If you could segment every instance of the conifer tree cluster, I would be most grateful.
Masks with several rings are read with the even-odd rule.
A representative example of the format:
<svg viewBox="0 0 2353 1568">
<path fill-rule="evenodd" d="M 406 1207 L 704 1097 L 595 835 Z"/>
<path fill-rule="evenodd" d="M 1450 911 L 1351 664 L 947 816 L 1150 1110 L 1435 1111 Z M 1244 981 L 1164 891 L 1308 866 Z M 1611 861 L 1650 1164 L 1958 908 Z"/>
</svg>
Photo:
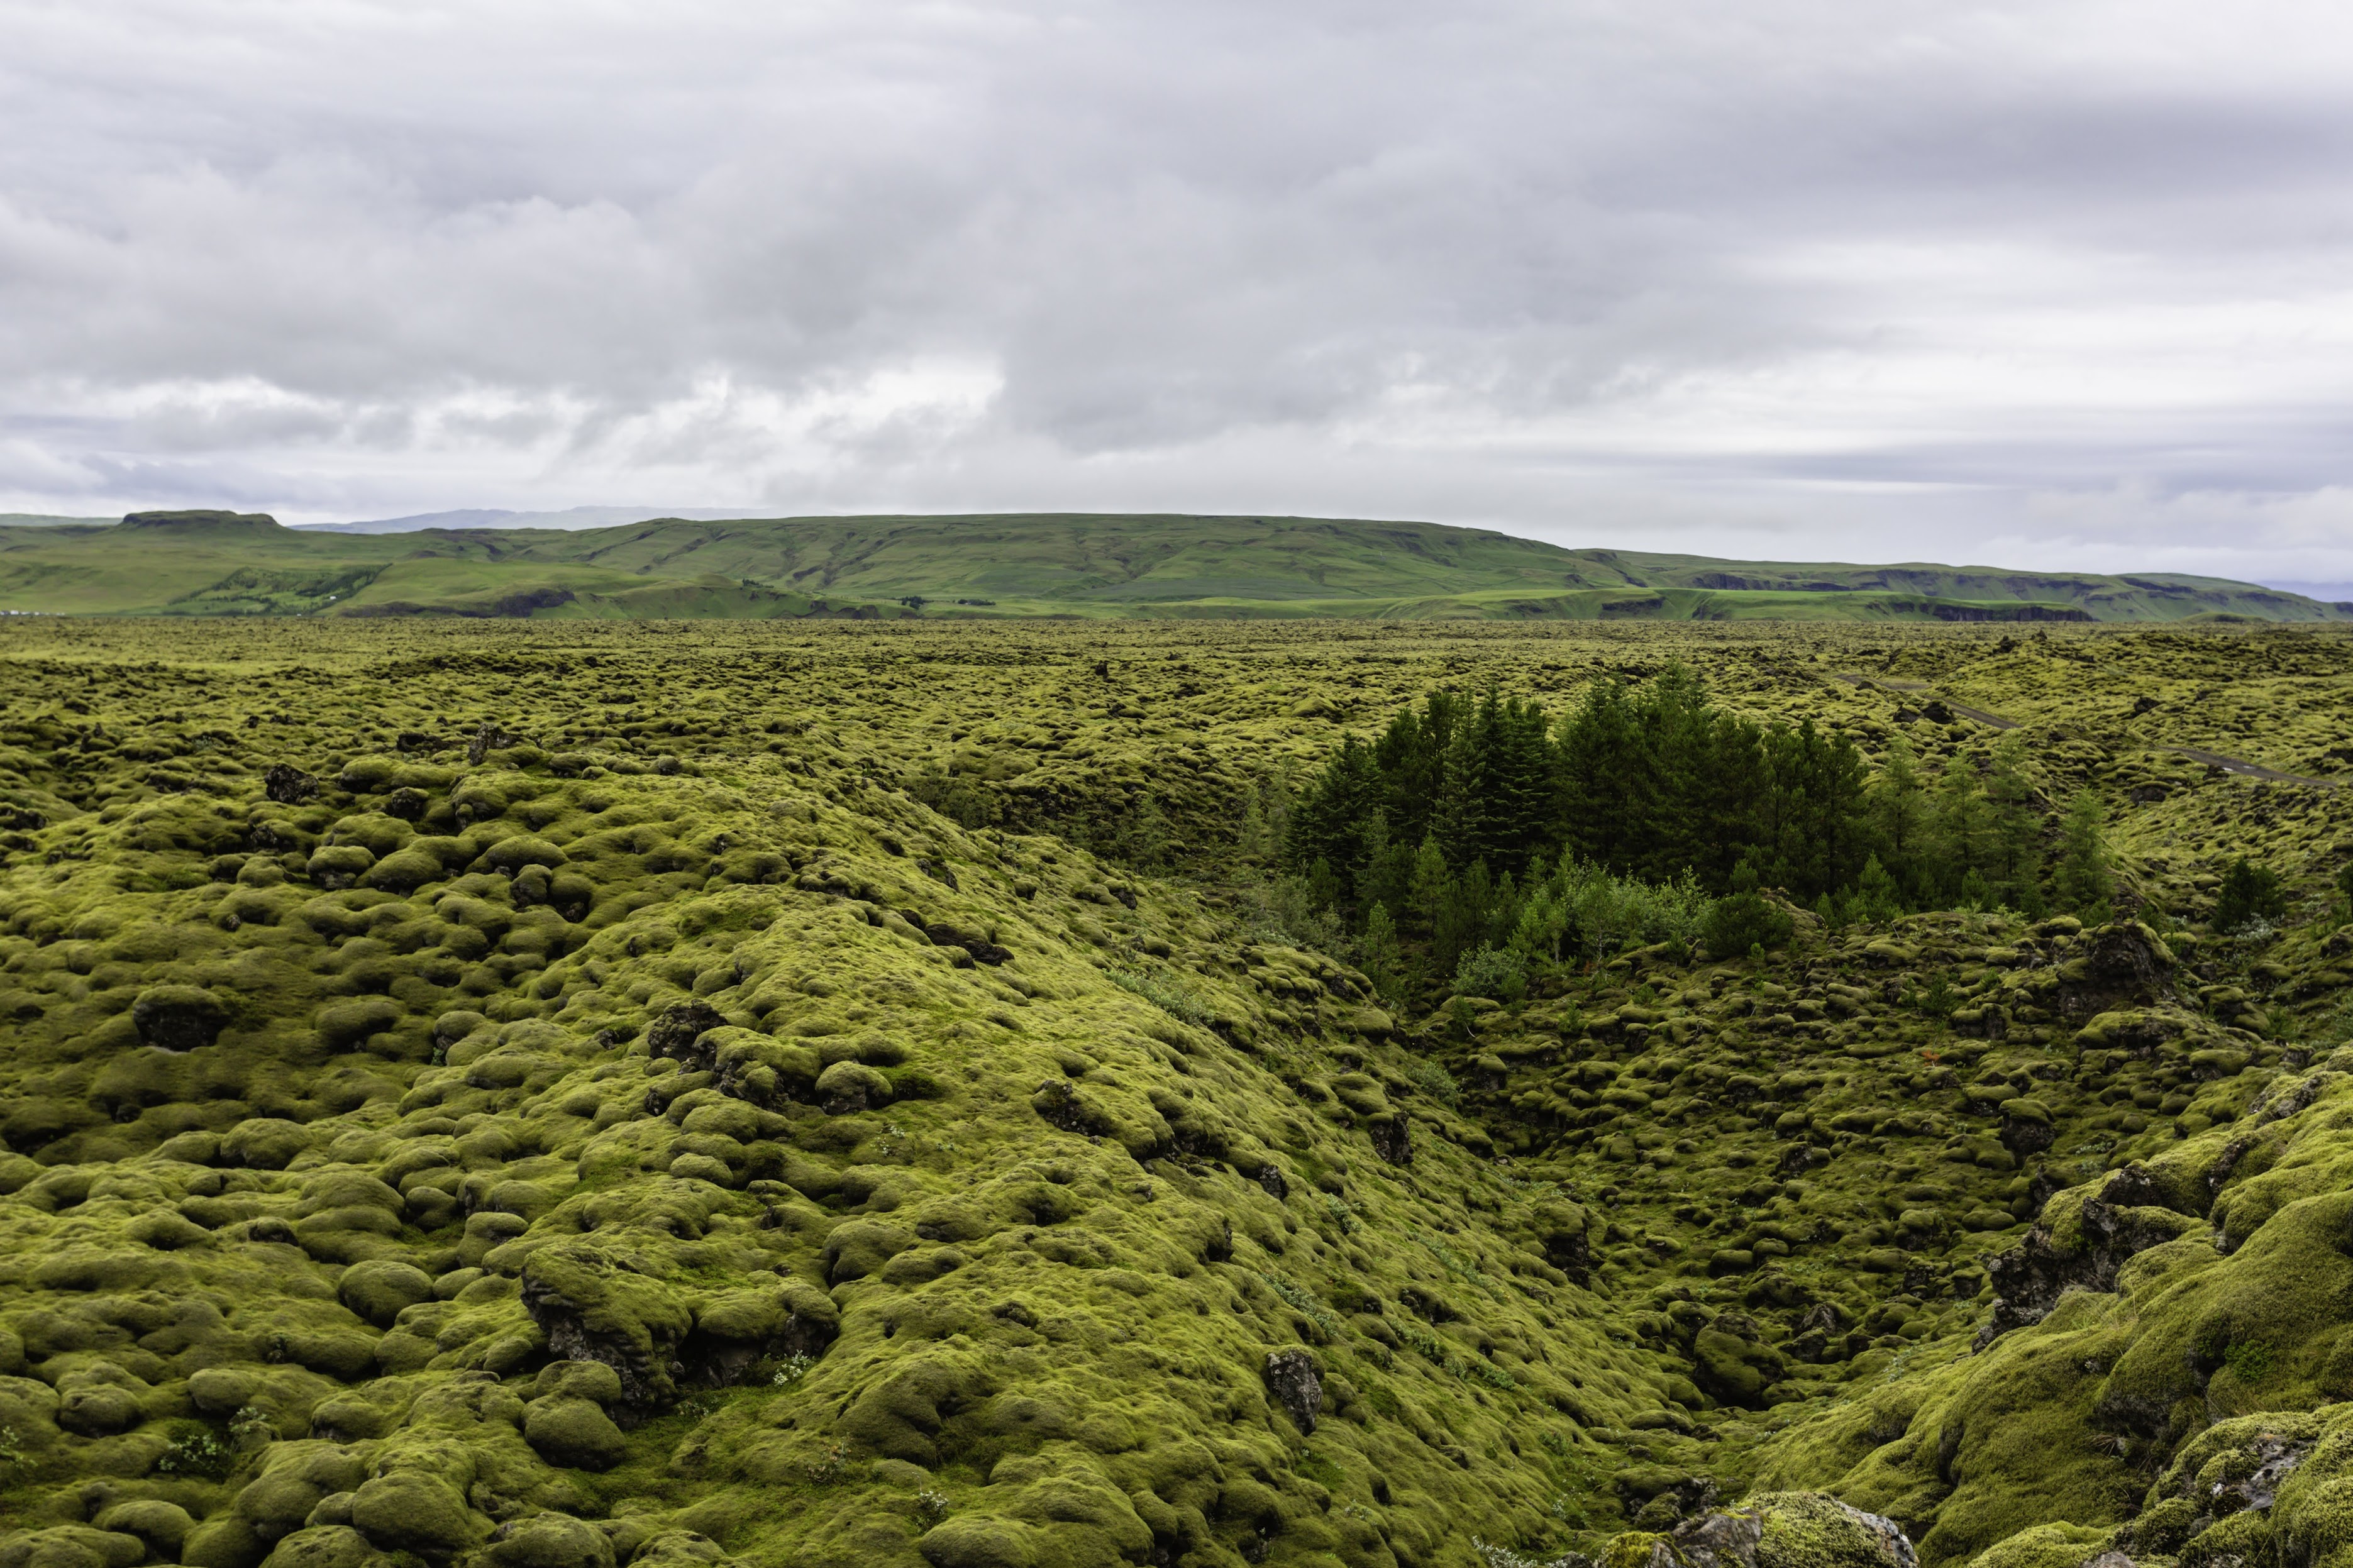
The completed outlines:
<svg viewBox="0 0 2353 1568">
<path fill-rule="evenodd" d="M 1376 740 L 1349 737 L 1294 801 L 1285 832 L 1284 858 L 1316 908 L 1332 907 L 1384 953 L 1418 941 L 1440 974 L 1490 949 L 1556 962 L 1604 931 L 1623 940 L 1702 939 L 1712 949 L 1774 944 L 1788 930 L 1760 889 L 1775 889 L 1836 923 L 1884 919 L 1910 910 L 1966 906 L 2045 913 L 2045 804 L 2027 778 L 2021 741 L 2006 735 L 1983 767 L 1958 760 L 1930 775 L 1900 735 L 1874 768 L 1851 739 L 1811 724 L 1760 723 L 1715 705 L 1694 673 L 1676 666 L 1642 683 L 1598 681 L 1556 721 L 1539 703 L 1489 690 L 1475 699 L 1440 689 L 1397 715 Z M 2098 803 L 2088 796 L 2069 813 L 2059 879 L 2064 901 L 2104 911 L 2113 885 L 2099 841 Z"/>
</svg>

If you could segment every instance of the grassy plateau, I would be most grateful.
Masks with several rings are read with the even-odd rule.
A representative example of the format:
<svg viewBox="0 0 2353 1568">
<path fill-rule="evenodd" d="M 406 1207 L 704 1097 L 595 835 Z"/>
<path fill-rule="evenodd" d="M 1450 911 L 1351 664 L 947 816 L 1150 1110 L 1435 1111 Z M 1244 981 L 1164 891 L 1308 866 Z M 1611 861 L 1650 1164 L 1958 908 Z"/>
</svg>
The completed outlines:
<svg viewBox="0 0 2353 1568">
<path fill-rule="evenodd" d="M 2127 619 L 2269 613 L 2240 584 L 1757 566 L 1568 552 L 1459 530 L 1187 519 L 1149 559 L 1109 519 L 1058 555 L 1035 520 L 1002 519 L 1003 550 L 949 553 L 923 522 L 664 524 L 542 537 L 306 537 L 251 519 L 179 520 L 118 565 L 119 530 L 24 529 L 0 552 L 8 604 L 139 613 L 0 623 L 0 1568 L 1083 1568 L 1092 1564 L 1653 1568 L 2353 1568 L 2353 634 L 2331 625 L 1926 625 L 1918 616 L 1681 625 L 1513 618 L 1521 601 L 2048 603 Z M 1702 692 L 1723 743 L 1854 768 L 1855 816 L 1805 828 L 1737 816 L 1756 852 L 1658 882 L 1540 846 L 1471 866 L 1482 795 L 1440 781 L 1419 859 L 1384 848 L 1390 806 L 1336 816 L 1348 759 L 1437 690 L 1471 705 L 1431 765 L 1503 780 L 1476 714 L 1516 714 L 1533 759 L 1618 693 Z M 820 620 L 811 610 L 914 597 L 1055 605 L 1081 621 Z M 1145 620 L 1311 582 L 1348 620 Z M 396 616 L 545 594 L 533 622 Z M 1526 820 L 1581 843 L 1542 796 Z"/>
<path fill-rule="evenodd" d="M 1819 619 L 1858 621 L 2168 621 L 2221 615 L 2268 620 L 2353 619 L 2353 609 L 2255 585 L 2204 577 L 2028 573 L 1971 567 L 1746 563 L 1556 546 L 1492 532 L 1423 523 L 1298 519 L 1059 514 L 651 521 L 595 530 L 480 529 L 364 535 L 287 529 L 260 514 L 156 511 L 102 526 L 47 520 L 40 527 L 0 516 L 0 611 L 122 615 L 773 619 L 817 616 L 1670 620 Z"/>
</svg>

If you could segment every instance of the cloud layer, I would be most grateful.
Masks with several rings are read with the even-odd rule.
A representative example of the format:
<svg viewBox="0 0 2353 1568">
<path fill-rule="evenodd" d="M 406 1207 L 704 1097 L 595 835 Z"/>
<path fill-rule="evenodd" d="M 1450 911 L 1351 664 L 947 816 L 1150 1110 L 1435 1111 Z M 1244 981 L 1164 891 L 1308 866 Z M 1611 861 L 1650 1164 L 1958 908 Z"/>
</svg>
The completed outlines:
<svg viewBox="0 0 2353 1568">
<path fill-rule="evenodd" d="M 1421 516 L 1594 543 L 1758 555 L 1966 559 L 2296 579 L 2353 579 L 2353 31 L 2318 5 L 1839 3 L 1122 4 L 459 5 L 127 0 L 85 7 L 0 1 L 0 509 L 94 512 L 161 503 L 260 506 L 291 520 L 635 500 L 776 511 L 1087 508 Z"/>
</svg>

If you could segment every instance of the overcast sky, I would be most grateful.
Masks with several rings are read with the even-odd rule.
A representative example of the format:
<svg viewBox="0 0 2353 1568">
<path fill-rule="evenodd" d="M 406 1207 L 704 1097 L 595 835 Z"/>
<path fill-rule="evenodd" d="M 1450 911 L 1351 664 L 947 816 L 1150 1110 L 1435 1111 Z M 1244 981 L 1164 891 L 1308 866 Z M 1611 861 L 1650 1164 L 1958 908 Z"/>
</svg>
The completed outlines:
<svg viewBox="0 0 2353 1568">
<path fill-rule="evenodd" d="M 2353 579 L 2353 33 L 2341 5 L 1820 0 L 1479 0 L 975 4 L 271 0 L 0 0 L 0 509 L 100 514 L 157 504 L 236 506 L 311 521 L 472 506 L 740 506 L 747 511 L 1152 510 L 1431 518 L 1589 543 L 1767 556 L 2200 571 L 2277 581 Z"/>
</svg>

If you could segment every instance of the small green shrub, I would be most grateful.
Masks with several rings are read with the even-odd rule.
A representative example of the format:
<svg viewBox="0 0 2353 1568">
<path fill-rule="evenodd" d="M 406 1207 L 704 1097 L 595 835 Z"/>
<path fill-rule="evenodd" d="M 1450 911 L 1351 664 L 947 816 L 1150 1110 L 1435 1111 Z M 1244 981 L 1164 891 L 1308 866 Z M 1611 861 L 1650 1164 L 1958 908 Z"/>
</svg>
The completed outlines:
<svg viewBox="0 0 2353 1568">
<path fill-rule="evenodd" d="M 1114 968 L 1105 973 L 1113 984 L 1148 1002 L 1177 1020 L 1199 1027 L 1208 1027 L 1214 1016 L 1197 989 L 1185 978 L 1168 970 L 1147 972 Z"/>
<path fill-rule="evenodd" d="M 2243 931 L 2259 923 L 2276 923 L 2286 912 L 2287 898 L 2280 878 L 2268 868 L 2256 866 L 2242 857 L 2236 858 L 2227 869 L 2219 890 L 2211 923 L 2216 930 L 2228 932 Z"/>
<path fill-rule="evenodd" d="M 1483 947 L 1462 955 L 1452 984 L 1453 995 L 1482 997 L 1515 1005 L 1525 996 L 1527 985 L 1526 961 L 1518 951 Z"/>
<path fill-rule="evenodd" d="M 1419 1090 L 1450 1106 L 1459 1100 L 1460 1084 L 1441 1065 L 1429 1058 L 1412 1058 L 1405 1066 L 1404 1074 Z"/>
<path fill-rule="evenodd" d="M 1720 959 L 1735 958 L 1759 949 L 1769 950 L 1786 946 L 1794 932 L 1794 922 L 1788 914 L 1767 900 L 1757 890 L 1756 872 L 1745 864 L 1735 873 L 1733 892 L 1708 906 L 1702 939 L 1709 953 Z"/>
<path fill-rule="evenodd" d="M 174 1427 L 167 1448 L 155 1463 L 158 1473 L 192 1477 L 216 1481 L 226 1478 L 234 1468 L 243 1443 L 234 1422 L 227 1434 L 195 1423 L 181 1423 Z M 248 1410 L 238 1412 L 240 1418 L 254 1414 Z"/>
</svg>

